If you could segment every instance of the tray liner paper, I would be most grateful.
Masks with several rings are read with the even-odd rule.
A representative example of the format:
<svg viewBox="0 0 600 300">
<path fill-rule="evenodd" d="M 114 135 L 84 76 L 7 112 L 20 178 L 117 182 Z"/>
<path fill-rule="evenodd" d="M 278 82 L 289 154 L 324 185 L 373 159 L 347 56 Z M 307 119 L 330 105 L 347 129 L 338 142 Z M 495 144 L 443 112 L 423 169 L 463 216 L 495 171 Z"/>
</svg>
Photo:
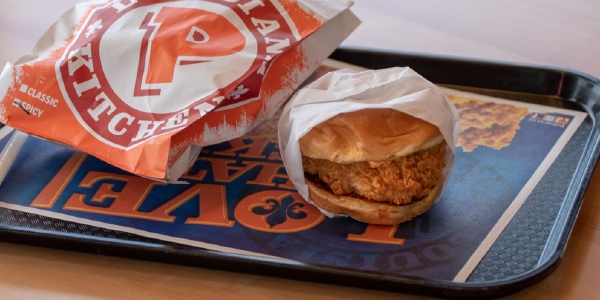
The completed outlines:
<svg viewBox="0 0 600 300">
<path fill-rule="evenodd" d="M 134 174 L 165 181 L 174 182 L 190 167 L 202 147 L 239 137 L 274 114 L 283 102 L 360 23 L 349 9 L 352 3 L 348 0 L 321 1 L 305 0 L 256 0 L 250 1 L 210 0 L 172 1 L 162 0 L 138 0 L 134 1 L 90 1 L 79 4 L 64 14 L 42 37 L 31 52 L 12 65 L 8 63 L 0 76 L 0 122 L 27 133 L 74 147 Z"/>
<path fill-rule="evenodd" d="M 77 152 L 29 137 L 0 188 L 0 206 L 7 208 L 214 250 L 280 258 L 324 266 L 347 268 L 351 270 L 401 276 L 408 275 L 431 279 L 465 281 L 471 272 L 584 119 L 585 113 L 487 97 L 446 89 L 441 89 L 460 112 L 461 126 L 453 170 L 442 199 L 428 211 L 415 219 L 397 226 L 368 225 L 345 217 L 327 218 L 315 207 L 306 203 L 297 192 L 287 176 L 278 148 L 277 129 L 278 114 L 240 138 L 205 147 L 190 169 L 180 177 L 189 184 L 168 184 L 139 177 L 84 153 Z M 330 69 L 322 66 L 312 77 L 317 77 Z M 0 146 L 5 146 L 9 134 L 0 141 Z"/>
</svg>

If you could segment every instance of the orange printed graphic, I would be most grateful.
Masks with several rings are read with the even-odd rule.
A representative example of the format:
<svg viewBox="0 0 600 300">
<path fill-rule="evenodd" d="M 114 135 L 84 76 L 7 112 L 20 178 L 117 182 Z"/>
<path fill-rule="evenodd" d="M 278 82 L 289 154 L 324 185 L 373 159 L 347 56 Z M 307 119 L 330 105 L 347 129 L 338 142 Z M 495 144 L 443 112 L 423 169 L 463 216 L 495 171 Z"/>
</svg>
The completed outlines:
<svg viewBox="0 0 600 300">
<path fill-rule="evenodd" d="M 218 226 L 227 227 L 232 227 L 236 222 L 229 220 L 227 207 L 225 186 L 205 184 L 197 184 L 170 202 L 176 202 L 178 208 L 180 202 L 183 203 L 195 196 L 199 196 L 200 204 L 200 215 L 196 218 L 188 218 L 185 223 L 188 224 L 197 224 Z"/>
<path fill-rule="evenodd" d="M 73 210 L 86 212 L 145 219 L 170 222 L 174 221 L 175 217 L 166 215 L 158 210 L 151 212 L 140 212 L 138 209 L 150 192 L 152 188 L 158 185 L 166 186 L 165 183 L 158 182 L 136 176 L 122 175 L 92 171 L 88 173 L 79 186 L 90 188 L 97 182 L 101 182 L 101 185 L 92 197 L 94 202 L 101 203 L 114 199 L 109 207 L 102 207 L 87 205 L 84 201 L 86 195 L 74 193 L 62 209 Z M 108 180 L 121 182 L 124 186 L 121 192 L 112 191 L 114 184 L 106 182 Z"/>
<path fill-rule="evenodd" d="M 248 184 L 254 184 L 274 187 L 276 186 L 291 189 L 295 189 L 295 187 L 285 172 L 281 173 L 279 171 L 283 169 L 284 165 L 281 163 L 243 161 L 240 165 L 236 165 L 237 161 L 236 160 L 217 158 L 208 158 L 199 156 L 197 160 L 203 160 L 210 161 L 214 179 L 215 182 L 227 183 L 232 182 L 256 167 L 261 167 L 259 173 L 255 179 L 245 182 Z M 272 180 L 276 178 L 286 179 L 285 183 L 276 183 Z"/>
<path fill-rule="evenodd" d="M 269 160 L 278 160 L 283 161 L 282 157 L 281 156 L 279 151 L 273 151 L 275 152 L 271 152 L 268 157 Z M 277 144 L 275 147 L 278 148 L 279 148 Z"/>
<path fill-rule="evenodd" d="M 212 169 L 214 178 L 214 181 L 219 182 L 225 183 L 234 181 L 242 175 L 249 171 L 254 167 L 264 164 L 261 162 L 245 162 L 245 164 L 241 166 L 233 166 L 230 164 L 235 164 L 237 160 L 224 159 L 218 158 L 214 158 L 198 157 L 198 160 L 206 160 L 211 162 Z"/>
<path fill-rule="evenodd" d="M 288 13 L 292 16 L 300 34 L 303 36 L 307 36 L 316 30 L 320 26 L 324 24 L 324 20 L 317 15 L 313 12 L 301 7 L 297 1 L 289 0 L 281 0 L 280 3 Z"/>
<path fill-rule="evenodd" d="M 260 163 L 263 167 L 255 180 L 247 181 L 247 184 L 256 184 L 268 186 L 277 186 L 283 188 L 295 189 L 295 187 L 289 179 L 288 173 L 279 173 L 279 171 L 283 169 L 284 165 L 280 163 L 275 163 L 264 162 Z M 288 180 L 283 184 L 278 185 L 272 181 L 276 178 L 279 178 Z"/>
<path fill-rule="evenodd" d="M 120 195 L 119 194 L 113 192 L 114 185 L 106 183 L 107 184 L 102 184 L 98 191 L 94 197 L 92 197 L 91 201 L 99 203 L 103 203 L 105 199 L 116 198 Z M 109 179 L 111 178 L 106 178 Z"/>
<path fill-rule="evenodd" d="M 347 240 L 357 241 L 386 244 L 390 244 L 403 245 L 405 239 L 399 238 L 394 238 L 398 225 L 393 226 L 387 225 L 380 225 L 370 224 L 364 233 L 359 235 L 353 234 L 348 234 Z"/>
<path fill-rule="evenodd" d="M 193 180 L 202 181 L 208 172 L 209 171 L 203 170 L 199 170 L 196 174 L 192 173 L 192 168 L 190 168 L 179 178 L 184 179 L 188 179 Z"/>
<path fill-rule="evenodd" d="M 198 9 L 163 7 L 156 17 L 154 22 L 160 24 L 153 39 L 150 51 L 150 56 L 146 84 L 169 83 L 173 81 L 175 66 L 180 57 L 187 57 L 180 64 L 202 63 L 202 60 L 189 59 L 188 57 L 210 57 L 231 55 L 241 51 L 246 43 L 246 39 L 233 24 L 224 17 L 215 13 Z"/>
<path fill-rule="evenodd" d="M 236 220 L 246 227 L 257 230 L 268 232 L 286 233 L 307 230 L 317 225 L 323 221 L 325 217 L 316 207 L 305 202 L 303 198 L 297 193 L 277 190 L 267 190 L 250 195 L 243 199 L 236 207 L 234 212 Z"/>
<path fill-rule="evenodd" d="M 88 155 L 80 152 L 75 152 L 63 167 L 59 171 L 50 182 L 34 200 L 30 205 L 30 206 L 34 207 L 51 208 L 62 193 L 87 156 Z"/>
</svg>

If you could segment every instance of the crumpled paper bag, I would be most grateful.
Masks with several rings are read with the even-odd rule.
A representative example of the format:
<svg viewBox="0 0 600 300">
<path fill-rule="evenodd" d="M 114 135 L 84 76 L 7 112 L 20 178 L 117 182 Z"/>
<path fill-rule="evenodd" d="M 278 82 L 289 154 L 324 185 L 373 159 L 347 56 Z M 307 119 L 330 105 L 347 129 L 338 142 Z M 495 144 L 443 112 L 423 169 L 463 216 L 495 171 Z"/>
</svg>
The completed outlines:
<svg viewBox="0 0 600 300">
<path fill-rule="evenodd" d="M 270 1 L 172 1 L 161 0 L 109 1 L 89 0 L 78 4 L 61 16 L 38 41 L 34 49 L 13 64 L 8 62 L 0 74 L 0 122 L 27 134 L 80 150 L 132 174 L 166 182 L 176 182 L 193 164 L 202 147 L 238 138 L 273 115 L 293 92 L 339 45 L 361 23 L 350 10 L 352 0 L 315 1 L 311 0 Z"/>
</svg>

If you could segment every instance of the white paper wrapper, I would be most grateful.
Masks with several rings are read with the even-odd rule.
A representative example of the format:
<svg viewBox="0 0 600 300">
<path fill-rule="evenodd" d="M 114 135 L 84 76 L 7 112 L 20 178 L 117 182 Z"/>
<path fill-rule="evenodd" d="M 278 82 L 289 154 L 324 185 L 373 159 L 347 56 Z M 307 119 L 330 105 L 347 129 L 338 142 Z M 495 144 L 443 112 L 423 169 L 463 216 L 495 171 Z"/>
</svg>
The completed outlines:
<svg viewBox="0 0 600 300">
<path fill-rule="evenodd" d="M 289 177 L 297 189 L 300 195 L 310 203 L 314 203 L 309 198 L 308 187 L 305 183 L 301 154 L 298 140 L 311 130 L 315 126 L 341 113 L 350 112 L 371 108 L 390 108 L 406 113 L 435 125 L 439 128 L 447 144 L 446 149 L 446 165 L 442 172 L 443 182 L 435 201 L 439 201 L 447 184 L 455 158 L 455 146 L 457 142 L 460 124 L 458 112 L 444 94 L 433 84 L 425 79 L 410 68 L 395 68 L 358 72 L 348 69 L 344 69 L 329 73 L 297 92 L 284 109 L 278 125 L 280 151 Z M 318 208 L 325 214 L 332 218 L 336 215 Z"/>
</svg>

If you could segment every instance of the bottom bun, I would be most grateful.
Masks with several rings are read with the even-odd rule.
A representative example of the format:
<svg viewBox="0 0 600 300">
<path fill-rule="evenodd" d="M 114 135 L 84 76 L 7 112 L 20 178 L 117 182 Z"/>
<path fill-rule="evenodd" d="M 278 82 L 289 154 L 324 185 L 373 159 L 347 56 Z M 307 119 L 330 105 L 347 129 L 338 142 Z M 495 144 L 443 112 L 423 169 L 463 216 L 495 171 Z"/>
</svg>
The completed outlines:
<svg viewBox="0 0 600 300">
<path fill-rule="evenodd" d="M 349 196 L 342 196 L 333 194 L 323 188 L 319 187 L 320 183 L 314 183 L 306 178 L 305 181 L 309 187 L 309 197 L 317 206 L 331 213 L 347 215 L 359 221 L 371 224 L 390 225 L 396 225 L 408 221 L 430 209 L 435 201 L 438 192 L 441 185 L 441 180 L 434 186 L 426 197 L 420 200 L 404 205 L 396 205 L 388 203 L 371 201 Z"/>
</svg>

